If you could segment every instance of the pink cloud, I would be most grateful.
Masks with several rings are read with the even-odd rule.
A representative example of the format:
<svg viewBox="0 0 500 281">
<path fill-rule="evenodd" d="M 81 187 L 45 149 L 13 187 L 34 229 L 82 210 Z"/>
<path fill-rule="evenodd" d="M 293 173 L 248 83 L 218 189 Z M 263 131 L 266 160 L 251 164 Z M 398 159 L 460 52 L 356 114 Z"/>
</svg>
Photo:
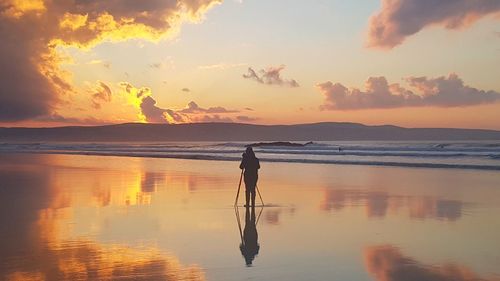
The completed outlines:
<svg viewBox="0 0 500 281">
<path fill-rule="evenodd" d="M 235 113 L 240 111 L 234 110 L 230 110 L 220 106 L 205 108 L 200 107 L 196 102 L 192 101 L 190 103 L 189 101 L 187 108 L 177 111 L 180 113 L 190 114 L 203 113 L 208 113 L 212 114 L 219 113 L 217 114 L 224 113 Z"/>
<path fill-rule="evenodd" d="M 317 85 L 320 91 L 325 97 L 324 104 L 319 107 L 323 110 L 349 110 L 362 109 L 385 108 L 411 107 L 426 106 L 451 107 L 469 106 L 482 104 L 493 103 L 500 100 L 500 93 L 492 90 L 488 91 L 481 90 L 465 85 L 462 79 L 455 74 L 451 74 L 447 77 L 430 78 L 424 77 L 409 77 L 404 80 L 410 85 L 410 90 L 397 83 L 389 84 L 385 77 L 370 77 L 366 82 L 364 91 L 356 88 L 349 89 L 340 83 L 325 82 Z"/>
<path fill-rule="evenodd" d="M 247 73 L 248 74 L 243 74 L 243 78 L 253 80 L 259 83 L 269 85 L 275 85 L 292 87 L 292 88 L 296 87 L 300 87 L 297 81 L 293 79 L 285 79 L 281 77 L 281 71 L 286 67 L 283 65 L 276 67 L 272 66 L 265 68 L 267 69 L 262 69 L 257 73 L 253 68 L 249 67 Z"/>
<path fill-rule="evenodd" d="M 220 122 L 227 123 L 232 123 L 233 121 L 231 118 L 227 117 L 221 117 L 220 115 L 216 114 L 214 115 L 204 115 L 200 117 L 195 117 L 194 116 L 193 121 L 198 122 L 218 123 L 222 123 Z"/>
<path fill-rule="evenodd" d="M 403 43 L 406 38 L 417 33 L 423 29 L 432 25 L 442 26 L 448 29 L 457 29 L 469 26 L 481 18 L 488 15 L 500 13 L 500 1 L 496 0 L 454 0 L 450 1 L 436 0 L 381 0 L 382 5 L 381 10 L 371 17 L 369 22 L 368 39 L 368 46 L 377 48 L 390 49 Z"/>
<path fill-rule="evenodd" d="M 244 122 L 250 122 L 257 121 L 259 118 L 248 116 L 243 115 L 242 116 L 238 116 L 235 118 L 239 121 Z"/>
<path fill-rule="evenodd" d="M 404 255 L 399 248 L 391 245 L 379 245 L 377 246 L 367 247 L 364 252 L 365 265 L 368 271 L 376 281 L 411 281 L 415 280 L 440 281 L 475 281 L 479 280 L 488 281 L 498 281 L 499 278 L 492 276 L 491 278 L 479 275 L 470 269 L 462 265 L 451 263 L 430 266 L 422 263 L 411 257 Z"/>
</svg>

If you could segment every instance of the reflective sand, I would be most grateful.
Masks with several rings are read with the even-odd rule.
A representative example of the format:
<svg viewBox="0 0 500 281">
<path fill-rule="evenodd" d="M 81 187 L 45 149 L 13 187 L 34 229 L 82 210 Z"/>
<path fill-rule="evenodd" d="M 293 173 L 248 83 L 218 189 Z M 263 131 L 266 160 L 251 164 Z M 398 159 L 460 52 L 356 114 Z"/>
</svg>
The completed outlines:
<svg viewBox="0 0 500 281">
<path fill-rule="evenodd" d="M 14 154 L 0 155 L 0 280 L 103 280 L 116 279 L 147 280 L 376 280 L 380 281 L 447 280 L 500 280 L 500 172 L 483 171 L 300 164 L 262 163 L 259 186 L 265 203 L 273 207 L 255 208 L 255 218 L 242 207 L 237 214 L 232 206 L 239 178 L 238 163 L 207 161 L 113 157 Z"/>
</svg>

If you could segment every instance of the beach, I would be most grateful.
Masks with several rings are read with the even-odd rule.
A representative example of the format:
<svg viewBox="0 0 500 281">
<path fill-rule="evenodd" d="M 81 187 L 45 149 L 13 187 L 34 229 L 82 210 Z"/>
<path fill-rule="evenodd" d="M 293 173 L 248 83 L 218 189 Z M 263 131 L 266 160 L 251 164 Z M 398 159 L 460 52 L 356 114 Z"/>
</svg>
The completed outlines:
<svg viewBox="0 0 500 281">
<path fill-rule="evenodd" d="M 243 207 L 244 193 L 240 194 L 238 209 L 233 208 L 241 172 L 236 161 L 218 161 L 148 157 L 49 154 L 41 153 L 0 153 L 0 223 L 0 280 L 208 280 L 366 280 L 389 281 L 432 280 L 500 280 L 500 174 L 497 170 L 343 164 L 262 162 L 258 186 L 265 205 L 255 207 L 255 216 Z M 258 248 L 250 257 L 243 255 L 245 228 L 254 222 Z"/>
</svg>

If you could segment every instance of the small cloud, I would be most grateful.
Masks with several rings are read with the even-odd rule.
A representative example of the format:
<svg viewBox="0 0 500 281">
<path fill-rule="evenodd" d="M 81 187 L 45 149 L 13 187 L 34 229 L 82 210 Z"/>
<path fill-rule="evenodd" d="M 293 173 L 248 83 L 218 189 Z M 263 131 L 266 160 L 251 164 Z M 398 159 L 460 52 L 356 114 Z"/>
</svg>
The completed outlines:
<svg viewBox="0 0 500 281">
<path fill-rule="evenodd" d="M 174 123 L 184 123 L 189 121 L 189 118 L 182 114 L 170 109 L 166 109 L 165 111 L 167 115 L 171 118 Z"/>
<path fill-rule="evenodd" d="M 258 118 L 247 116 L 238 116 L 235 118 L 239 121 L 246 122 L 250 122 L 257 121 L 258 119 Z"/>
<path fill-rule="evenodd" d="M 203 70 L 225 70 L 239 67 L 243 67 L 249 65 L 246 63 L 237 63 L 233 64 L 223 63 L 218 63 L 220 64 L 206 65 L 198 66 L 198 69 Z"/>
<path fill-rule="evenodd" d="M 188 104 L 187 108 L 178 111 L 178 112 L 187 114 L 208 113 L 214 114 L 215 113 L 221 114 L 222 113 L 233 113 L 240 112 L 237 110 L 229 110 L 223 107 L 218 106 L 216 107 L 203 108 L 198 106 L 198 104 L 193 101 L 192 101 Z"/>
<path fill-rule="evenodd" d="M 188 88 L 183 88 L 182 87 L 181 91 L 188 93 L 192 91 Z"/>
<path fill-rule="evenodd" d="M 232 123 L 233 121 L 231 118 L 227 117 L 222 117 L 216 114 L 217 115 L 204 115 L 200 117 L 197 117 L 193 118 L 193 121 L 198 122 L 218 123 Z"/>
<path fill-rule="evenodd" d="M 92 60 L 88 62 L 85 64 L 92 65 L 100 64 L 103 62 L 100 60 Z"/>
<path fill-rule="evenodd" d="M 91 97 L 92 105 L 95 109 L 100 109 L 103 102 L 110 102 L 112 98 L 112 92 L 109 86 L 107 85 L 103 82 L 99 81 L 98 84 Z"/>
<path fill-rule="evenodd" d="M 175 69 L 175 64 L 172 58 L 173 57 L 168 57 L 165 59 L 163 59 L 159 62 L 150 63 L 148 66 L 153 69 L 167 69 L 165 68 Z"/>
<path fill-rule="evenodd" d="M 440 107 L 459 107 L 493 103 L 500 100 L 500 93 L 492 90 L 488 91 L 482 90 L 465 85 L 463 81 L 455 74 L 451 74 L 447 77 L 430 78 L 424 77 L 409 77 L 404 80 L 409 84 L 410 89 L 405 88 L 398 83 L 388 84 L 386 77 L 370 77 L 366 83 L 365 90 L 361 90 L 356 88 L 349 89 L 339 83 L 326 82 L 316 85 L 325 97 L 324 104 L 319 108 L 323 110 L 344 110 L 409 107 L 435 106 Z"/>
<path fill-rule="evenodd" d="M 137 47 L 141 49 L 145 47 L 145 43 L 142 41 L 137 41 L 136 43 Z"/>
<path fill-rule="evenodd" d="M 90 65 L 100 65 L 104 67 L 109 69 L 111 67 L 111 63 L 109 62 L 104 61 L 100 60 L 92 60 L 88 62 L 85 64 Z"/>
<path fill-rule="evenodd" d="M 137 104 L 140 110 L 140 114 L 147 122 L 152 123 L 169 123 L 169 117 L 174 121 L 179 116 L 171 116 L 176 114 L 175 112 L 169 109 L 162 108 L 158 106 L 156 100 L 152 97 L 152 93 L 150 89 L 146 87 L 138 88 L 127 82 L 121 82 L 120 85 L 122 89 L 133 99 L 138 101 L 133 104 Z"/>
<path fill-rule="evenodd" d="M 160 69 L 164 67 L 164 64 L 162 63 L 153 63 L 148 66 L 151 68 Z"/>
<path fill-rule="evenodd" d="M 248 74 L 243 74 L 243 78 L 253 80 L 259 83 L 269 85 L 275 85 L 291 87 L 300 87 L 297 81 L 293 79 L 283 79 L 281 76 L 281 71 L 286 67 L 283 65 L 276 67 L 271 66 L 265 69 L 261 69 L 258 74 L 253 68 L 249 67 L 247 73 Z"/>
<path fill-rule="evenodd" d="M 156 105 L 157 101 L 150 96 L 147 96 L 142 99 L 140 106 L 142 114 L 145 116 L 147 122 L 152 123 L 168 123 L 168 121 L 165 115 L 166 111 L 168 110 L 160 108 Z"/>
</svg>

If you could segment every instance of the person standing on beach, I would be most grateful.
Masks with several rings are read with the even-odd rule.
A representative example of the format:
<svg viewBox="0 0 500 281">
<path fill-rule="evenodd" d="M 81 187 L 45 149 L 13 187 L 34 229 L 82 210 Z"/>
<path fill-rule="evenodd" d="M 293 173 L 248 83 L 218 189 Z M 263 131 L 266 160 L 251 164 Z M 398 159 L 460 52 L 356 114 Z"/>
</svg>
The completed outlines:
<svg viewBox="0 0 500 281">
<path fill-rule="evenodd" d="M 240 165 L 240 169 L 244 169 L 244 175 L 246 202 L 246 207 L 249 208 L 249 201 L 251 196 L 252 207 L 255 207 L 256 188 L 258 177 L 258 170 L 260 167 L 259 159 L 256 157 L 252 147 L 247 147 L 245 152 L 242 154 L 243 158 Z"/>
</svg>

